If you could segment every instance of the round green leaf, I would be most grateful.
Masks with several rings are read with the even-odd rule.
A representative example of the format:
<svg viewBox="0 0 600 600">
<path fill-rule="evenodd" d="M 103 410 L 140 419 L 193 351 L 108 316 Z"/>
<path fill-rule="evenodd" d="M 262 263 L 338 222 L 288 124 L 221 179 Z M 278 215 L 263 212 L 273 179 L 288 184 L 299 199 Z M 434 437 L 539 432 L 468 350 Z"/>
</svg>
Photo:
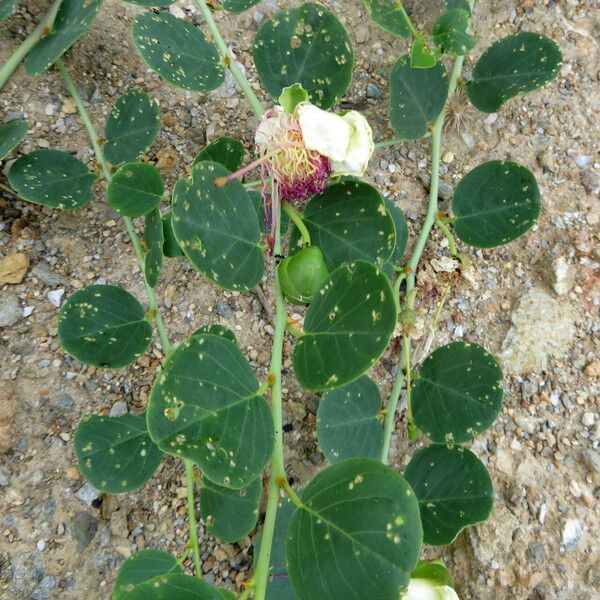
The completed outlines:
<svg viewBox="0 0 600 600">
<path fill-rule="evenodd" d="M 237 542 L 247 535 L 256 525 L 259 513 L 259 507 L 262 491 L 262 481 L 260 477 L 244 488 L 238 489 L 232 489 L 220 486 L 207 479 L 203 479 L 200 495 L 200 510 L 208 532 L 223 541 L 231 543 Z"/>
<path fill-rule="evenodd" d="M 501 408 L 503 396 L 502 379 L 502 372 L 494 357 L 479 345 L 460 342 L 453 342 L 437 349 L 425 359 L 422 365 L 412 391 L 412 411 L 415 424 L 430 440 L 439 443 L 453 444 L 467 442 L 486 429 L 493 423 Z"/>
<path fill-rule="evenodd" d="M 15 119 L 0 126 L 0 161 L 4 159 L 25 137 L 29 129 L 28 123 L 23 119 Z"/>
<path fill-rule="evenodd" d="M 393 68 L 390 80 L 390 90 L 391 124 L 399 136 L 405 139 L 410 140 L 421 138 L 428 133 L 430 127 L 439 116 L 444 107 L 448 93 L 449 77 L 441 61 L 431 68 L 426 69 L 410 67 L 410 56 L 404 56 L 397 61 Z"/>
<path fill-rule="evenodd" d="M 207 41 L 202 31 L 189 23 L 168 13 L 145 12 L 135 18 L 133 28 L 133 39 L 144 61 L 161 77 L 174 86 L 193 91 L 206 92 L 214 90 L 224 82 L 224 67 L 215 46 Z"/>
<path fill-rule="evenodd" d="M 134 587 L 132 591 L 123 596 L 118 600 L 230 600 L 232 594 L 226 590 L 214 587 L 201 578 L 176 573 L 172 573 L 152 578 Z"/>
<path fill-rule="evenodd" d="M 379 458 L 383 445 L 383 429 L 380 416 L 381 400 L 378 387 L 369 377 L 363 376 L 357 380 L 340 388 L 325 393 L 320 402 L 317 414 L 317 438 L 320 446 L 328 461 L 332 464 L 351 457 Z"/>
<path fill-rule="evenodd" d="M 270 457 L 273 445 L 273 420 L 269 409 L 259 390 L 259 384 L 248 362 L 236 345 L 223 337 L 207 334 L 193 336 L 182 342 L 166 360 L 154 384 L 148 406 L 148 424 L 151 437 L 163 451 L 181 458 L 189 458 L 198 464 L 205 477 L 218 484 L 235 489 L 243 488 L 259 477 Z"/>
<path fill-rule="evenodd" d="M 454 55 L 463 55 L 475 46 L 475 38 L 467 32 L 470 24 L 470 12 L 461 8 L 454 8 L 441 14 L 433 25 L 433 41 L 438 46 L 446 53 Z"/>
<path fill-rule="evenodd" d="M 440 52 L 435 48 L 431 46 L 429 42 L 424 38 L 420 37 L 415 39 L 411 48 L 410 57 L 410 65 L 412 68 L 423 69 L 429 69 L 435 66 L 440 56 Z"/>
<path fill-rule="evenodd" d="M 149 481 L 160 464 L 163 454 L 151 440 L 147 431 L 145 413 L 138 415 L 127 414 L 117 417 L 88 415 L 81 420 L 75 435 L 75 450 L 80 470 L 86 479 L 96 488 L 106 493 L 117 494 L 135 490 Z"/>
<path fill-rule="evenodd" d="M 18 5 L 20 0 L 0 0 L 0 23 L 6 19 L 14 13 Z"/>
<path fill-rule="evenodd" d="M 406 467 L 404 476 L 411 485 L 418 499 L 423 527 L 424 543 L 437 546 L 450 544 L 464 527 L 487 520 L 491 511 L 493 503 L 493 493 L 492 482 L 485 466 L 471 451 L 459 446 L 432 445 L 417 452 Z"/>
<path fill-rule="evenodd" d="M 116 164 L 135 160 L 146 152 L 157 136 L 160 124 L 159 111 L 157 103 L 141 90 L 134 88 L 117 100 L 108 118 L 105 129 L 106 142 L 104 146 L 104 155 L 111 163 Z"/>
<path fill-rule="evenodd" d="M 295 509 L 294 505 L 289 499 L 285 499 L 278 506 L 272 543 L 268 576 L 267 589 L 265 600 L 297 600 L 290 583 L 288 575 L 285 554 L 285 545 L 288 533 L 289 525 L 292 515 Z M 259 532 L 254 550 L 254 568 L 256 569 L 258 557 L 260 553 L 261 533 Z"/>
<path fill-rule="evenodd" d="M 83 35 L 89 31 L 101 5 L 102 0 L 62 0 L 51 32 L 39 40 L 28 54 L 25 63 L 27 75 L 35 76 L 44 72 L 73 44 Z"/>
<path fill-rule="evenodd" d="M 358 181 L 343 181 L 328 187 L 323 193 L 312 198 L 306 207 L 302 217 L 311 237 L 311 242 L 322 250 L 327 268 L 332 271 L 343 263 L 357 260 L 364 260 L 381 265 L 390 258 L 396 244 L 394 223 L 385 206 L 384 200 L 378 191 L 371 185 Z M 295 229 L 290 246 L 297 248 L 300 236 Z"/>
<path fill-rule="evenodd" d="M 452 209 L 456 218 L 454 225 L 456 234 L 463 242 L 476 247 L 487 248 L 502 245 L 517 239 L 533 226 L 539 215 L 541 207 L 539 190 L 534 176 L 528 169 L 514 162 L 500 161 L 491 161 L 478 166 L 467 174 L 456 188 L 452 202 Z"/>
<path fill-rule="evenodd" d="M 468 0 L 444 0 L 444 6 L 447 10 L 452 9 L 458 8 L 466 10 L 470 15 L 471 12 Z"/>
<path fill-rule="evenodd" d="M 146 281 L 150 287 L 154 288 L 157 284 L 162 266 L 163 258 L 163 246 L 164 242 L 163 225 L 160 211 L 158 207 L 146 216 L 145 221 L 144 240 L 147 250 L 144 263 L 145 277 Z"/>
<path fill-rule="evenodd" d="M 396 0 L 364 0 L 364 3 L 371 19 L 384 30 L 394 35 L 403 37 L 407 37 L 411 35 L 411 31 L 406 16 L 401 7 L 401 3 Z"/>
<path fill-rule="evenodd" d="M 183 179 L 178 180 L 174 188 L 172 209 L 173 217 L 172 224 L 176 239 L 190 262 L 209 279 L 223 288 L 237 290 L 247 290 L 257 285 L 264 273 L 264 260 L 260 242 L 261 237 L 257 215 L 247 192 L 239 181 L 235 180 L 219 188 L 215 186 L 215 179 L 231 174 L 226 168 L 215 162 L 201 162 L 192 167 L 191 182 Z"/>
<path fill-rule="evenodd" d="M 145 311 L 141 304 L 128 292 L 118 287 L 109 285 L 90 285 L 76 292 L 69 298 L 61 310 L 59 318 L 58 331 L 60 342 L 65 351 L 82 363 L 99 367 L 120 368 L 133 362 L 146 351 L 151 340 L 152 330 L 150 323 L 145 318 Z"/>
<path fill-rule="evenodd" d="M 337 388 L 358 378 L 374 364 L 387 347 L 395 328 L 397 315 L 396 302 L 387 277 L 372 264 L 362 261 L 344 265 L 332 272 L 328 280 L 316 295 L 306 313 L 304 324 L 304 333 L 297 341 L 293 356 L 294 371 L 299 382 L 304 388 L 312 390 L 325 390 Z"/>
<path fill-rule="evenodd" d="M 471 82 L 466 86 L 469 98 L 473 105 L 483 112 L 496 112 L 506 101 L 515 96 L 536 90 L 554 79 L 558 74 L 562 66 L 562 54 L 557 44 L 545 36 L 530 32 L 523 32 L 502 39 L 496 42 L 485 51 L 474 68 Z"/>
<path fill-rule="evenodd" d="M 259 3 L 262 0 L 223 0 L 222 5 L 225 10 L 229 12 L 236 13 L 240 13 L 245 11 Z"/>
<path fill-rule="evenodd" d="M 108 185 L 106 196 L 109 205 L 124 216 L 133 217 L 147 215 L 160 205 L 164 192 L 164 184 L 159 171 L 154 165 L 139 162 L 125 163 L 115 172 Z"/>
<path fill-rule="evenodd" d="M 183 256 L 183 252 L 179 246 L 174 234 L 172 226 L 172 213 L 170 210 L 164 214 L 162 219 L 163 225 L 163 234 L 164 238 L 163 251 L 164 256 L 171 258 L 177 258 Z"/>
<path fill-rule="evenodd" d="M 87 204 L 93 197 L 93 187 L 96 177 L 80 160 L 65 152 L 47 149 L 32 152 L 19 158 L 11 167 L 8 174 L 9 183 L 20 196 L 33 203 L 53 208 L 71 210 Z"/>
<path fill-rule="evenodd" d="M 391 256 L 383 266 L 383 270 L 390 278 L 395 271 L 395 268 L 400 266 L 405 252 L 409 234 L 407 221 L 401 209 L 395 205 L 393 201 L 385 197 L 385 205 L 388 212 L 392 218 L 395 226 L 395 236 L 396 242 L 394 250 Z"/>
<path fill-rule="evenodd" d="M 411 579 L 419 578 L 420 579 L 427 579 L 435 583 L 439 586 L 443 586 L 445 585 L 454 588 L 454 581 L 452 576 L 441 560 L 421 560 L 411 574 Z"/>
<path fill-rule="evenodd" d="M 225 136 L 221 136 L 206 146 L 197 156 L 194 161 L 192 166 L 199 162 L 206 161 L 211 161 L 219 163 L 229 170 L 233 172 L 237 171 L 241 166 L 244 159 L 245 151 L 242 143 L 235 139 Z"/>
<path fill-rule="evenodd" d="M 255 37 L 253 55 L 259 77 L 265 88 L 274 98 L 278 98 L 284 88 L 298 83 L 308 92 L 310 101 L 324 109 L 329 108 L 338 103 L 350 84 L 354 62 L 354 55 L 350 39 L 344 27 L 334 15 L 322 6 L 312 3 L 306 3 L 299 7 L 280 11 L 263 24 Z"/>
<path fill-rule="evenodd" d="M 211 334 L 223 337 L 237 344 L 237 340 L 235 334 L 232 330 L 225 326 L 220 324 L 208 324 L 210 325 L 205 325 L 196 330 L 192 335 L 196 335 Z"/>
<path fill-rule="evenodd" d="M 351 598 L 386 600 L 398 600 L 410 579 L 410 573 L 417 564 L 422 544 L 422 530 L 416 497 L 407 482 L 386 465 L 372 459 L 352 458 L 329 467 L 321 472 L 306 486 L 301 495 L 302 506 L 296 509 L 290 522 L 286 551 L 289 576 L 298 600 L 347 600 Z"/>
<path fill-rule="evenodd" d="M 125 561 L 121 566 L 118 572 L 113 589 L 113 600 L 123 600 L 129 592 L 133 590 L 135 586 L 159 576 L 173 574 L 183 574 L 183 570 L 175 558 L 170 553 L 156 549 L 144 549 L 134 554 Z"/>
</svg>

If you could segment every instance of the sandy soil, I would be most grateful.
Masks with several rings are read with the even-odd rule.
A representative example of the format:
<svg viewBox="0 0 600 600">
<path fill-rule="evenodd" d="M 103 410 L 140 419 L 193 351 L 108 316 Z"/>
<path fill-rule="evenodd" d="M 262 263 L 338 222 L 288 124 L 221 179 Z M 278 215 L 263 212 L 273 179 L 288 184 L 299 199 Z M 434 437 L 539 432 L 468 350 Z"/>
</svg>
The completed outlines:
<svg viewBox="0 0 600 600">
<path fill-rule="evenodd" d="M 537 30 L 559 42 L 566 60 L 558 80 L 539 92 L 507 104 L 497 116 L 473 112 L 470 128 L 445 135 L 442 171 L 445 197 L 468 169 L 493 158 L 512 158 L 533 169 L 543 195 L 543 215 L 534 230 L 517 242 L 495 251 L 468 251 L 477 273 L 474 284 L 434 268 L 445 250 L 437 235 L 427 248 L 419 278 L 424 291 L 419 303 L 423 316 L 432 315 L 441 294 L 449 289 L 434 346 L 456 338 L 480 342 L 501 358 L 507 374 L 505 406 L 496 424 L 472 445 L 491 470 L 497 496 L 491 521 L 462 533 L 452 548 L 427 554 L 443 556 L 454 573 L 461 598 L 477 600 L 587 600 L 600 597 L 599 532 L 600 453 L 598 319 L 600 140 L 600 7 L 595 0 L 481 0 L 474 22 L 479 39 L 474 58 L 496 38 L 521 30 Z M 64 354 L 57 341 L 57 309 L 47 294 L 62 289 L 65 297 L 88 283 L 106 282 L 123 286 L 142 300 L 143 286 L 130 244 L 116 214 L 104 202 L 101 184 L 95 201 L 71 214 L 38 209 L 0 191 L 0 257 L 20 251 L 31 263 L 22 283 L 0 287 L 0 310 L 10 324 L 0 329 L 0 595 L 7 599 L 108 599 L 116 569 L 134 550 L 152 546 L 181 553 L 187 537 L 182 469 L 168 457 L 153 480 L 139 492 L 120 497 L 99 496 L 85 484 L 77 469 L 71 441 L 79 419 L 88 412 L 107 413 L 119 401 L 135 412 L 143 408 L 162 355 L 159 342 L 131 368 L 112 371 L 84 367 Z M 159 139 L 146 158 L 160 167 L 169 187 L 184 173 L 205 142 L 226 131 L 250 143 L 255 120 L 231 83 L 207 96 L 172 89 L 147 70 L 131 44 L 129 30 L 138 6 L 107 0 L 92 31 L 65 58 L 99 128 L 117 97 L 136 84 L 159 100 L 163 124 Z M 168 261 L 157 290 L 172 338 L 181 339 L 203 323 L 219 322 L 234 328 L 243 349 L 261 376 L 267 371 L 272 330 L 261 304 L 252 294 L 219 293 L 184 261 Z M 32 80 L 20 69 L 0 93 L 0 122 L 23 114 L 34 127 L 18 153 L 53 146 L 93 162 L 84 128 L 68 101 L 60 76 L 54 71 Z M 364 109 L 380 140 L 391 135 L 387 122 L 387 73 L 407 45 L 371 25 L 360 1 L 324 1 L 347 25 L 354 40 L 358 66 L 344 102 Z M 406 212 L 413 237 L 424 214 L 429 147 L 425 141 L 377 152 L 367 177 Z M 297 388 L 286 358 L 285 381 L 286 461 L 291 475 L 300 486 L 325 464 L 314 438 L 317 397 Z M 207 578 L 235 588 L 243 581 L 251 563 L 251 536 L 236 545 L 218 544 L 205 536 L 202 545 Z M 258 89 L 249 51 L 255 30 L 268 14 L 298 2 L 267 0 L 242 16 L 219 16 L 226 36 Z M 0 27 L 0 63 L 35 24 L 45 3 L 31 1 Z M 372 372 L 385 396 L 389 391 L 397 356 L 389 352 Z M 399 416 L 398 434 L 393 450 L 393 464 L 401 469 L 411 454 Z M 413 3 L 416 23 L 430 22 L 440 4 L 435 0 Z M 194 23 L 202 21 L 192 2 L 176 3 Z"/>
</svg>

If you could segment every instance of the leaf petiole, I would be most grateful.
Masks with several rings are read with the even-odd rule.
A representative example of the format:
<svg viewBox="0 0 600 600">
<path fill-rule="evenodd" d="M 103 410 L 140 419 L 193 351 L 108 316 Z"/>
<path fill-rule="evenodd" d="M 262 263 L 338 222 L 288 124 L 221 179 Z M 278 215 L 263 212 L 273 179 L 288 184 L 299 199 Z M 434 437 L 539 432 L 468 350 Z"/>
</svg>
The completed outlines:
<svg viewBox="0 0 600 600">
<path fill-rule="evenodd" d="M 301 213 L 294 208 L 290 203 L 284 201 L 282 204 L 282 208 L 284 212 L 288 215 L 298 229 L 304 243 L 304 245 L 309 246 L 311 245 L 311 239 L 310 234 L 306 226 L 303 221 Z"/>
</svg>

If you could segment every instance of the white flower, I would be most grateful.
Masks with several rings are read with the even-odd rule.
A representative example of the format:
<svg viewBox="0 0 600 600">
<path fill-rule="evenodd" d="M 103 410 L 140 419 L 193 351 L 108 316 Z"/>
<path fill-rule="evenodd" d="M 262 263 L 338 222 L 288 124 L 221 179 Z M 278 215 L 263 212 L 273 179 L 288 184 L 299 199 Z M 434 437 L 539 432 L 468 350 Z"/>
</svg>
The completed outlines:
<svg viewBox="0 0 600 600">
<path fill-rule="evenodd" d="M 342 116 L 323 110 L 314 105 L 307 102 L 303 102 L 297 106 L 296 110 L 305 145 L 308 149 L 317 151 L 331 161 L 332 176 L 347 175 L 360 176 L 364 174 L 374 148 L 371 128 L 365 118 L 356 111 L 350 111 Z"/>
<path fill-rule="evenodd" d="M 460 600 L 457 594 L 451 587 L 443 585 L 439 587 L 436 582 L 426 579 L 421 579 L 415 578 L 410 581 L 407 592 L 402 596 L 401 600 Z"/>
</svg>

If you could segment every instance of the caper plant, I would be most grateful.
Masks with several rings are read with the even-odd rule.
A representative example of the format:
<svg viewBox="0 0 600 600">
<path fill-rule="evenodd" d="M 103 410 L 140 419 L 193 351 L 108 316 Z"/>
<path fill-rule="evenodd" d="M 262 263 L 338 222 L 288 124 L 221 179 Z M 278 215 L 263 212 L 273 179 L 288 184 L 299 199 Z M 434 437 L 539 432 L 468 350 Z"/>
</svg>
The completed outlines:
<svg viewBox="0 0 600 600">
<path fill-rule="evenodd" d="M 448 238 L 447 250 L 465 272 L 472 268 L 466 255 L 459 253 L 455 237 L 469 247 L 489 248 L 512 242 L 533 226 L 540 212 L 540 194 L 533 173 L 515 161 L 491 160 L 467 173 L 454 191 L 450 215 L 438 211 L 440 157 L 448 103 L 460 92 L 480 111 L 494 112 L 512 98 L 538 88 L 555 78 L 562 64 L 557 44 L 537 33 L 521 32 L 499 40 L 480 54 L 468 82 L 462 78 L 463 60 L 477 44 L 471 25 L 474 0 L 445 0 L 430 31 L 416 28 L 399 0 L 364 0 L 371 19 L 391 34 L 412 39 L 409 53 L 399 57 L 390 74 L 390 122 L 396 136 L 375 144 L 365 116 L 356 111 L 334 112 L 351 82 L 354 60 L 351 38 L 335 15 L 320 4 L 309 3 L 277 12 L 259 28 L 252 49 L 258 78 L 273 103 L 265 109 L 236 62 L 214 19 L 258 5 L 258 0 L 197 1 L 207 32 L 165 11 L 143 12 L 133 20 L 133 42 L 147 65 L 172 86 L 205 93 L 220 87 L 228 69 L 257 117 L 253 157 L 247 158 L 241 141 L 220 136 L 198 154 L 188 177 L 179 178 L 168 201 L 159 169 L 140 160 L 159 132 L 159 107 L 145 92 L 133 88 L 117 101 L 100 136 L 60 56 L 72 41 L 76 23 L 89 25 L 100 2 L 62 0 L 53 30 L 35 46 L 27 58 L 34 74 L 54 65 L 78 108 L 96 154 L 97 172 L 64 151 L 45 149 L 22 156 L 9 168 L 8 181 L 21 198 L 50 208 L 74 210 L 92 200 L 97 179 L 103 176 L 107 202 L 120 214 L 133 244 L 148 295 L 144 303 L 115 285 L 91 285 L 72 294 L 59 313 L 59 338 L 65 351 L 84 364 L 113 369 L 128 366 L 148 350 L 155 328 L 165 355 L 144 413 L 114 417 L 88 414 L 75 434 L 75 450 L 82 474 L 95 488 L 109 494 L 122 494 L 148 483 L 166 453 L 183 461 L 187 484 L 189 537 L 177 558 L 160 549 L 145 549 L 128 558 L 119 570 L 112 593 L 115 600 L 155 599 L 386 600 L 457 597 L 451 576 L 440 561 L 420 561 L 423 545 L 449 545 L 463 528 L 486 520 L 492 508 L 493 488 L 486 466 L 465 445 L 492 425 L 502 406 L 504 377 L 494 357 L 476 343 L 455 342 L 437 348 L 419 363 L 411 340 L 420 301 L 416 273 L 433 228 Z M 221 325 L 206 324 L 175 345 L 166 331 L 155 292 L 164 259 L 186 260 L 217 287 L 248 294 L 263 280 L 276 310 L 268 376 L 260 382 L 238 345 L 234 333 Z M 432 145 L 429 209 L 407 255 L 408 226 L 399 207 L 362 179 L 375 149 L 427 137 Z M 322 393 L 317 416 L 317 440 L 329 464 L 299 491 L 291 488 L 284 461 L 282 418 L 282 362 L 285 335 L 293 339 L 293 374 L 302 389 Z M 202 577 L 197 506 L 206 532 L 225 542 L 236 542 L 256 529 L 266 476 L 266 513 L 255 542 L 253 571 L 240 594 L 210 585 Z M 406 436 L 424 441 L 402 474 L 388 464 L 402 390 L 406 398 Z M 397 354 L 398 366 L 390 396 L 382 402 L 378 387 L 367 374 L 390 346 Z M 27 124 L 17 120 L 0 128 L 0 158 L 7 155 L 27 133 Z M 306 306 L 302 325 L 287 316 L 297 306 Z M 143 241 L 131 219 L 144 217 Z M 138 5 L 163 6 L 170 2 L 137 1 Z M 194 575 L 184 572 L 189 556 Z"/>
</svg>

